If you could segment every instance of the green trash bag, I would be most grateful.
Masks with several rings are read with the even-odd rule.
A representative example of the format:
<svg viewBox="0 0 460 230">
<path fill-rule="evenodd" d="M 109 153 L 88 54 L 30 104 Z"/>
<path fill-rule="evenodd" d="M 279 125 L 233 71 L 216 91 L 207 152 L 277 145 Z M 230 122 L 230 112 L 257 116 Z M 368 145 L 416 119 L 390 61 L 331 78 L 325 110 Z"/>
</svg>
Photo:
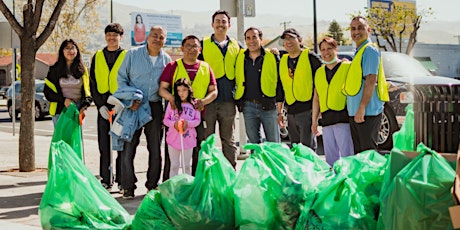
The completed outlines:
<svg viewBox="0 0 460 230">
<path fill-rule="evenodd" d="M 414 151 L 415 143 L 415 136 L 414 121 L 414 117 L 413 104 L 409 104 L 405 109 L 406 113 L 405 120 L 400 130 L 394 133 L 393 134 L 393 146 L 401 150 L 406 151 Z"/>
<path fill-rule="evenodd" d="M 298 162 L 302 164 L 306 161 L 309 161 L 313 163 L 313 169 L 318 172 L 323 172 L 327 175 L 333 174 L 329 165 L 315 153 L 315 151 L 308 147 L 302 144 L 298 144 L 294 143 L 292 146 L 291 150 L 294 154 L 295 158 Z"/>
<path fill-rule="evenodd" d="M 51 142 L 50 153 L 50 159 L 52 159 L 52 166 L 49 168 L 47 184 L 40 203 L 39 210 L 40 221 L 43 229 L 127 229 L 131 223 L 131 218 L 129 214 L 101 185 L 94 175 L 86 168 L 70 146 L 65 141 Z"/>
<path fill-rule="evenodd" d="M 380 197 L 381 201 L 381 205 L 378 223 L 378 229 L 452 229 L 448 208 L 454 204 L 450 191 L 455 177 L 455 172 L 447 161 L 441 156 L 434 151 L 422 144 L 419 144 L 416 151 L 421 153 L 411 161 L 405 165 L 409 159 L 405 159 L 401 156 L 391 157 L 390 164 L 396 164 L 396 167 L 389 166 L 389 172 L 385 176 L 385 180 L 384 184 L 386 188 L 382 190 Z M 391 154 L 399 155 L 398 150 L 392 151 Z M 403 163 L 397 162 L 396 159 L 402 159 Z M 403 167 L 398 173 L 397 169 Z M 386 181 L 391 179 L 391 183 Z"/>
<path fill-rule="evenodd" d="M 234 203 L 232 187 L 236 177 L 236 172 L 220 150 L 215 147 L 215 135 L 211 135 L 207 139 L 201 143 L 201 147 L 195 178 L 186 174 L 182 174 L 171 178 L 160 185 L 159 188 L 161 195 L 161 202 L 167 215 L 178 229 L 234 229 L 235 224 L 234 209 Z"/>
<path fill-rule="evenodd" d="M 77 107 L 73 102 L 67 109 L 65 106 L 61 113 L 54 129 L 53 137 L 52 138 L 52 142 L 56 142 L 62 140 L 71 146 L 81 160 L 83 156 L 83 148 L 81 132 L 81 127 L 79 123 L 79 111 Z"/>
<path fill-rule="evenodd" d="M 333 167 L 337 174 L 351 179 L 358 185 L 358 189 L 362 191 L 369 201 L 372 207 L 374 217 L 377 221 L 379 212 L 380 202 L 379 198 L 383 181 L 383 177 L 387 168 L 387 157 L 382 155 L 374 150 L 367 150 L 358 154 L 340 159 L 334 163 Z"/>
<path fill-rule="evenodd" d="M 376 228 L 376 223 L 372 209 L 372 207 L 366 196 L 360 190 L 353 180 L 342 175 L 338 175 L 331 181 L 324 181 L 319 187 L 320 192 L 316 194 L 318 195 L 310 209 L 304 210 L 308 215 L 306 225 L 301 228 L 297 227 L 296 229 L 317 229 L 332 230 L 347 229 L 372 230 Z"/>
<path fill-rule="evenodd" d="M 147 193 L 142 202 L 137 210 L 135 215 L 131 226 L 131 230 L 142 230 L 146 229 L 155 230 L 173 230 L 177 229 L 172 223 L 167 216 L 162 206 L 161 201 L 161 193 L 156 190 L 152 190 L 148 193 Z"/>
<path fill-rule="evenodd" d="M 326 176 L 321 173 L 314 170 L 315 164 L 307 159 L 299 160 L 302 164 L 297 161 L 294 155 L 295 150 L 291 151 L 286 144 L 265 142 L 261 144 L 247 144 L 243 148 L 253 150 L 253 154 L 245 161 L 238 175 L 234 186 L 235 202 L 236 227 L 240 229 L 294 229 L 295 226 L 305 202 L 312 201 L 314 197 L 309 197 L 308 194 L 315 194 L 317 186 Z"/>
</svg>

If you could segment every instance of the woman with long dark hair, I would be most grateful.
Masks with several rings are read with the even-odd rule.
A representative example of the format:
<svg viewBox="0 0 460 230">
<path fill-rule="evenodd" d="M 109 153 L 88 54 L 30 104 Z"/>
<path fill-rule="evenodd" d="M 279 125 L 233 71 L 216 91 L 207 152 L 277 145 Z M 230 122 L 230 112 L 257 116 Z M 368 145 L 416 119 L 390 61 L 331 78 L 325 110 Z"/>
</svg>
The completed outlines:
<svg viewBox="0 0 460 230">
<path fill-rule="evenodd" d="M 45 81 L 46 82 L 44 92 L 45 96 L 50 103 L 50 113 L 53 117 L 53 124 L 56 125 L 59 115 L 64 107 L 68 107 L 71 103 L 75 103 L 79 110 L 84 115 L 86 108 L 90 105 L 91 101 L 88 72 L 82 61 L 81 53 L 77 44 L 73 39 L 66 39 L 61 44 L 59 49 L 57 62 L 52 66 L 51 66 Z"/>
</svg>

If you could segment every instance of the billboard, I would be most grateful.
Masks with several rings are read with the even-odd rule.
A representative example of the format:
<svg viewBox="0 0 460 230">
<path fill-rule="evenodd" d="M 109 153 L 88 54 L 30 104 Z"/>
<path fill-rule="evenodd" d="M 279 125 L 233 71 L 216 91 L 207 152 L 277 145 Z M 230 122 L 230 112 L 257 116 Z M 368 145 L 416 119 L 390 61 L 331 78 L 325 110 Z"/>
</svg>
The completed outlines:
<svg viewBox="0 0 460 230">
<path fill-rule="evenodd" d="M 166 39 L 165 46 L 174 47 L 180 47 L 182 40 L 182 31 L 181 16 L 176 15 L 156 14 L 137 12 L 131 12 L 131 45 L 134 46 L 144 45 L 149 31 L 152 26 L 161 26 L 167 30 L 167 35 Z"/>
</svg>

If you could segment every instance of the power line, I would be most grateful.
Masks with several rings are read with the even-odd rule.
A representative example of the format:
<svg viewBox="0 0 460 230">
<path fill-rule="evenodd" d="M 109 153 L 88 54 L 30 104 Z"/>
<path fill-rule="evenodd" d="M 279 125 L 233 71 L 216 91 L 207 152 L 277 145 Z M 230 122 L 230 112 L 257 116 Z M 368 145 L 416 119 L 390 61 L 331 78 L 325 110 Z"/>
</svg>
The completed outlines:
<svg viewBox="0 0 460 230">
<path fill-rule="evenodd" d="M 279 24 L 282 25 L 283 25 L 284 29 L 285 31 L 287 27 L 287 25 L 288 25 L 292 22 L 290 21 L 285 21 Z"/>
</svg>

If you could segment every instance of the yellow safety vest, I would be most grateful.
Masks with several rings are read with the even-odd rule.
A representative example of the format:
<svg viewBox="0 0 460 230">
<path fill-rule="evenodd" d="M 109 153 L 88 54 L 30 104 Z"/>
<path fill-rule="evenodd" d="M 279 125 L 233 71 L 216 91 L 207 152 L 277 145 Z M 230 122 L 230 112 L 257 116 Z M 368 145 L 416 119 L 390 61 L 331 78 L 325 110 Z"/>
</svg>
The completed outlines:
<svg viewBox="0 0 460 230">
<path fill-rule="evenodd" d="M 264 60 L 262 65 L 261 78 L 260 82 L 261 86 L 261 90 L 264 95 L 268 97 L 272 97 L 276 96 L 276 91 L 278 79 L 276 58 L 270 51 L 266 49 L 265 52 Z M 244 84 L 245 80 L 244 67 L 245 51 L 243 48 L 238 55 L 235 70 L 235 80 L 236 84 L 235 99 L 238 100 L 242 97 L 245 91 L 245 87 Z"/>
<path fill-rule="evenodd" d="M 362 85 L 363 79 L 362 67 L 361 65 L 363 53 L 366 48 L 370 43 L 363 46 L 357 53 L 353 59 L 343 88 L 344 93 L 349 96 L 355 96 L 360 90 Z M 377 82 L 377 94 L 380 100 L 384 102 L 389 101 L 388 86 L 383 69 L 382 59 L 380 56 L 379 68 Z"/>
<path fill-rule="evenodd" d="M 342 94 L 342 89 L 349 69 L 352 62 L 342 62 L 337 71 L 334 75 L 329 84 L 326 77 L 326 69 L 325 65 L 321 66 L 316 72 L 314 81 L 316 89 L 319 99 L 320 112 L 324 112 L 328 110 L 340 111 L 344 109 L 346 105 L 346 95 Z"/>
<path fill-rule="evenodd" d="M 296 101 L 305 102 L 311 100 L 313 92 L 313 75 L 308 55 L 309 51 L 308 49 L 304 49 L 301 53 L 299 57 L 298 63 L 292 79 L 289 74 L 288 64 L 288 60 L 289 54 L 284 54 L 280 61 L 280 77 L 283 88 L 285 95 L 286 104 L 291 105 Z"/>
<path fill-rule="evenodd" d="M 82 77 L 83 84 L 85 96 L 84 94 L 83 97 L 87 97 L 91 96 L 90 89 L 90 82 L 88 72 L 86 68 L 85 66 L 85 71 Z M 53 117 L 56 113 L 58 102 L 50 102 L 49 114 Z M 46 78 L 45 79 L 45 83 L 53 92 L 58 93 L 56 86 L 50 81 Z"/>
<path fill-rule="evenodd" d="M 110 71 L 103 53 L 103 49 L 96 52 L 95 59 L 95 77 L 97 84 L 97 89 L 100 94 L 103 94 L 110 91 L 111 95 L 117 90 L 118 86 L 117 81 L 118 71 L 123 61 L 125 55 L 127 51 L 123 50 L 119 55 L 111 70 Z"/>
<path fill-rule="evenodd" d="M 204 60 L 210 65 L 217 80 L 225 75 L 229 80 L 233 80 L 235 77 L 235 67 L 236 59 L 238 55 L 240 48 L 238 42 L 234 39 L 230 39 L 225 57 L 223 55 L 221 51 L 213 41 L 210 37 L 204 37 L 203 42 L 203 56 Z"/>
<path fill-rule="evenodd" d="M 200 66 L 193 81 L 192 82 L 185 67 L 181 58 L 176 60 L 177 66 L 174 75 L 173 82 L 175 82 L 180 79 L 185 78 L 187 78 L 191 84 L 195 98 L 199 99 L 203 99 L 206 96 L 210 82 L 210 69 L 209 64 L 203 61 L 200 61 Z"/>
</svg>

